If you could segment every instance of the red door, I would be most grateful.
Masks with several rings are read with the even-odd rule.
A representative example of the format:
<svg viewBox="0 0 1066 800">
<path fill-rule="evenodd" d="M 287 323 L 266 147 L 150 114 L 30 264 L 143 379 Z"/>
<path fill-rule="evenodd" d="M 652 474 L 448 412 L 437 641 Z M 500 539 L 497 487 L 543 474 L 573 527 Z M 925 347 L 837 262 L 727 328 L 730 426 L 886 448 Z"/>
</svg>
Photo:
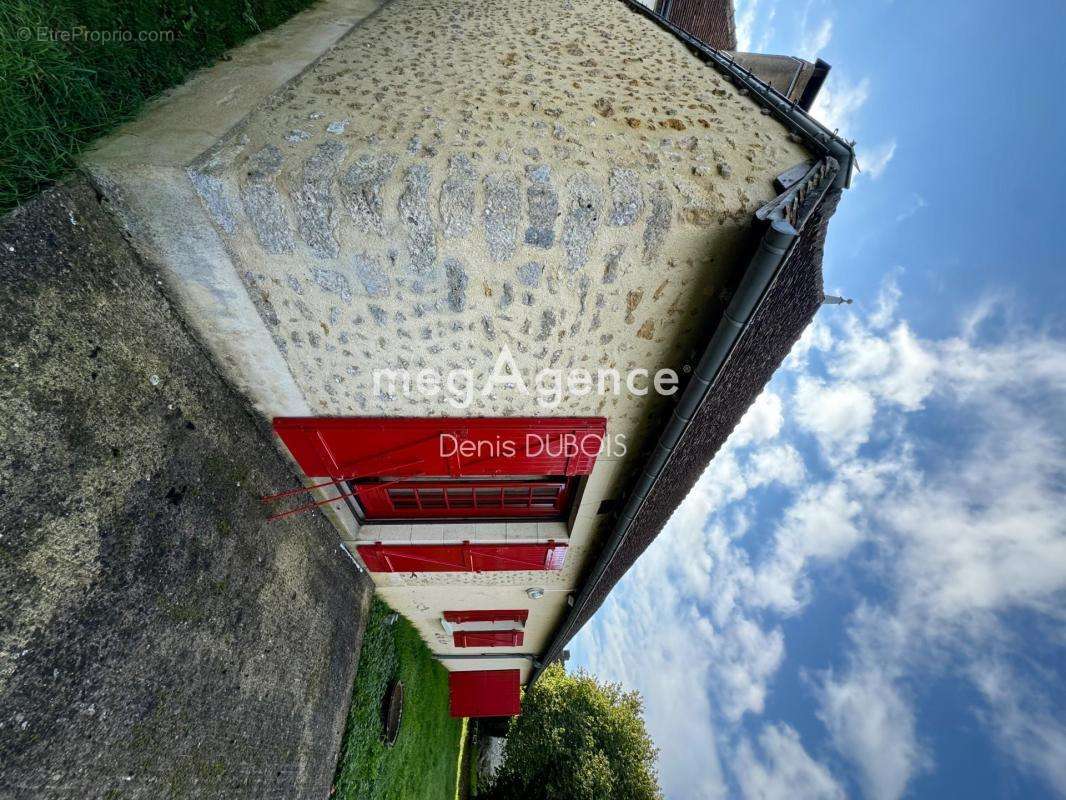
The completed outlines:
<svg viewBox="0 0 1066 800">
<path fill-rule="evenodd" d="M 449 673 L 450 699 L 450 714 L 454 717 L 479 717 L 512 716 L 519 714 L 521 710 L 520 693 L 520 670 L 453 671 Z"/>
</svg>

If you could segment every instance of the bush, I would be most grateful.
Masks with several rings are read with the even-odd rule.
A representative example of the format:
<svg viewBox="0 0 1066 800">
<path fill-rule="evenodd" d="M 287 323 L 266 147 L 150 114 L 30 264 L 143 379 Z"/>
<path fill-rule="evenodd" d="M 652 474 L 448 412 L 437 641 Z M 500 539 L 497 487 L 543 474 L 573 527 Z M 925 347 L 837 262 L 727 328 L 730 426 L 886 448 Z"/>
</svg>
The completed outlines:
<svg viewBox="0 0 1066 800">
<path fill-rule="evenodd" d="M 656 749 L 647 733 L 642 716 L 642 699 L 637 692 L 624 692 L 619 684 L 601 684 L 584 672 L 569 676 L 560 665 L 552 665 L 524 696 L 522 714 L 511 723 L 504 751 L 504 761 L 488 796 L 494 800 L 659 800 L 661 796 L 655 769 Z"/>
</svg>

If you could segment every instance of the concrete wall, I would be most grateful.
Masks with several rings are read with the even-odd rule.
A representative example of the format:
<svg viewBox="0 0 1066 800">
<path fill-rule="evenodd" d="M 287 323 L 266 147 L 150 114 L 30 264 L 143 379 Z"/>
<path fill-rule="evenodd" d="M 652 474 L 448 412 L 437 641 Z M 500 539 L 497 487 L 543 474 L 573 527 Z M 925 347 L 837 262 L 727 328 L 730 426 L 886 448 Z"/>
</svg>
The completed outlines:
<svg viewBox="0 0 1066 800">
<path fill-rule="evenodd" d="M 810 156 L 781 126 L 668 34 L 616 0 L 461 3 L 457 0 L 395 0 L 381 4 L 328 0 L 335 13 L 364 14 L 331 48 L 322 47 L 288 82 L 266 93 L 262 54 L 313 38 L 298 18 L 218 69 L 236 88 L 246 70 L 250 89 L 220 96 L 209 79 L 161 103 L 147 116 L 102 143 L 87 164 L 143 252 L 155 262 L 227 376 L 264 417 L 313 414 L 347 416 L 606 416 L 609 436 L 626 436 L 627 457 L 600 460 L 568 537 L 567 565 L 560 573 L 376 575 L 383 593 L 437 648 L 440 611 L 473 607 L 475 591 L 494 589 L 503 597 L 539 584 L 551 591 L 532 608 L 530 642 L 544 642 L 600 538 L 599 499 L 617 496 L 625 476 L 658 430 L 666 404 L 652 395 L 571 396 L 557 409 L 544 409 L 534 396 L 501 390 L 458 409 L 439 397 L 401 394 L 373 384 L 377 368 L 469 370 L 481 381 L 506 346 L 527 381 L 543 367 L 686 370 L 714 330 L 749 254 L 753 213 L 774 196 L 773 177 Z M 455 540 L 504 535 L 507 541 L 537 539 L 540 529 L 527 524 L 455 533 Z M 345 541 L 385 539 L 380 530 L 363 532 L 339 503 L 334 516 Z M 397 527 L 392 538 L 416 535 Z M 235 122 L 234 105 L 247 112 Z"/>
<path fill-rule="evenodd" d="M 239 397 L 227 386 L 174 315 L 155 276 L 142 266 L 86 184 L 49 192 L 0 222 L 0 602 L 0 798 L 324 798 L 330 789 L 371 590 L 338 548 L 334 530 L 320 515 L 301 517 L 281 526 L 265 523 L 259 494 L 293 485 L 294 476 Z"/>
</svg>

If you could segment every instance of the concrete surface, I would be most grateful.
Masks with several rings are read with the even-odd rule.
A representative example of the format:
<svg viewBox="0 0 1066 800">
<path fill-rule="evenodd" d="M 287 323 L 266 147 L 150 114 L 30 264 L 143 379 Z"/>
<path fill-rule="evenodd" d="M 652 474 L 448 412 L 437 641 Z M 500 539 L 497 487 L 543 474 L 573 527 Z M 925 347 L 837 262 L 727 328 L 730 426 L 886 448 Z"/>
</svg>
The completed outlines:
<svg viewBox="0 0 1066 800">
<path fill-rule="evenodd" d="M 257 422 L 176 318 L 161 290 L 161 279 L 142 265 L 86 183 L 50 190 L 0 222 L 0 568 L 0 798 L 322 798 L 328 795 L 355 671 L 371 587 L 338 549 L 335 532 L 320 515 L 300 517 L 283 526 L 265 524 L 259 494 L 293 485 L 295 478 Z"/>
</svg>

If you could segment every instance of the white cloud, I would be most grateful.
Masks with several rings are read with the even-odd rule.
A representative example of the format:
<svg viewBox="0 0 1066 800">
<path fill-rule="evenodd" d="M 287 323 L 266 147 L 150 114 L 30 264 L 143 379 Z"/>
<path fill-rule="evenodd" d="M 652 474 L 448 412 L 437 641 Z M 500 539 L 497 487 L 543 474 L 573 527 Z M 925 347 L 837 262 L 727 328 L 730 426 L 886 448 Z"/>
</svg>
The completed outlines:
<svg viewBox="0 0 1066 800">
<path fill-rule="evenodd" d="M 820 91 L 811 110 L 811 115 L 820 121 L 831 130 L 840 130 L 842 135 L 848 135 L 856 128 L 856 117 L 869 98 L 870 90 L 870 81 L 865 77 L 855 84 L 840 76 L 839 71 L 832 71 Z"/>
<path fill-rule="evenodd" d="M 870 148 L 859 147 L 857 156 L 861 173 L 875 180 L 881 177 L 888 165 L 894 157 L 897 147 L 896 139 L 891 139 Z"/>
<path fill-rule="evenodd" d="M 763 443 L 777 436 L 783 424 L 783 404 L 779 395 L 767 389 L 758 396 L 730 437 L 731 446 L 736 447 L 754 443 Z"/>
<path fill-rule="evenodd" d="M 875 310 L 867 318 L 867 323 L 872 327 L 879 330 L 888 327 L 895 319 L 902 294 L 897 281 L 897 275 L 902 269 L 896 268 L 883 283 L 877 297 Z"/>
<path fill-rule="evenodd" d="M 910 218 L 916 214 L 922 209 L 928 207 L 928 203 L 922 195 L 913 192 L 908 202 L 897 215 L 896 222 L 900 223 Z"/>
<path fill-rule="evenodd" d="M 856 149 L 860 174 L 874 180 L 882 176 L 896 153 L 897 143 L 896 138 L 890 138 L 875 145 L 867 145 L 860 134 L 859 116 L 869 99 L 871 90 L 869 78 L 863 78 L 855 83 L 836 71 L 832 71 L 822 87 L 810 112 L 813 117 L 823 123 L 829 130 L 838 132 L 842 136 L 849 139 L 858 138 Z"/>
<path fill-rule="evenodd" d="M 853 456 L 860 446 L 868 440 L 876 409 L 874 399 L 870 392 L 858 384 L 843 382 L 829 383 L 819 379 L 804 377 L 799 380 L 794 398 L 795 406 L 795 417 L 800 426 L 812 433 L 817 439 L 827 457 L 834 458 Z"/>
<path fill-rule="evenodd" d="M 833 20 L 825 17 L 815 28 L 807 28 L 806 21 L 796 55 L 809 61 L 814 61 L 818 56 L 829 44 L 832 38 L 833 28 Z"/>
<path fill-rule="evenodd" d="M 727 797 L 727 790 L 716 748 L 712 708 L 705 689 L 708 655 L 692 645 L 686 621 L 660 612 L 676 609 L 677 596 L 666 593 L 661 605 L 649 596 L 627 598 L 625 605 L 610 597 L 600 614 L 600 623 L 590 630 L 592 641 L 588 644 L 590 669 L 597 675 L 639 687 L 645 700 L 645 716 L 648 729 L 660 750 L 659 765 L 662 785 L 668 796 L 697 798 L 704 800 Z M 657 647 L 647 648 L 647 641 L 656 641 Z"/>
<path fill-rule="evenodd" d="M 844 791 L 824 765 L 812 759 L 803 746 L 796 731 L 786 724 L 763 726 L 758 738 L 758 753 L 746 738 L 737 749 L 735 770 L 743 798 L 747 800 L 842 800 L 845 796 Z"/>
<path fill-rule="evenodd" d="M 872 669 L 851 673 L 839 681 L 831 676 L 825 680 L 821 689 L 819 716 L 825 724 L 837 749 L 857 767 L 865 796 L 875 800 L 895 800 L 902 796 L 911 777 L 927 763 L 916 739 L 914 717 L 910 706 L 893 683 L 880 670 Z"/>
<path fill-rule="evenodd" d="M 737 0 L 735 7 L 735 25 L 739 52 L 753 52 L 754 31 L 759 3 L 758 0 Z"/>
<path fill-rule="evenodd" d="M 1066 797 L 1066 725 L 1047 710 L 1051 705 L 1050 698 L 1026 685 L 1026 681 L 1001 663 L 990 658 L 975 663 L 972 669 L 973 680 L 986 699 L 990 708 L 988 726 L 1001 748 L 1041 777 L 1059 797 Z"/>
<path fill-rule="evenodd" d="M 805 577 L 811 563 L 829 563 L 845 557 L 863 537 L 855 521 L 860 511 L 860 505 L 849 497 L 847 488 L 841 483 L 815 485 L 806 490 L 786 512 L 783 521 L 774 534 L 772 552 L 755 571 L 749 602 L 757 606 L 771 607 L 784 614 L 794 614 L 805 604 L 807 591 Z"/>
<path fill-rule="evenodd" d="M 983 699 L 990 733 L 1012 763 L 1041 775 L 1052 788 L 1066 786 L 1062 768 L 1066 729 L 1049 715 L 1037 688 L 1019 688 L 1020 677 L 988 660 L 989 644 L 1010 638 L 1004 612 L 1039 615 L 1066 641 L 1066 505 L 1062 499 L 1066 459 L 1066 342 L 1013 325 L 1000 297 L 962 317 L 957 336 L 934 340 L 919 337 L 900 317 L 908 300 L 890 280 L 869 313 L 857 305 L 816 321 L 657 540 L 608 602 L 576 649 L 598 651 L 594 659 L 608 677 L 619 677 L 648 696 L 649 726 L 666 753 L 662 771 L 671 798 L 723 796 L 736 784 L 750 797 L 771 797 L 790 782 L 811 788 L 810 796 L 836 796 L 834 775 L 809 758 L 794 728 L 765 725 L 756 741 L 748 740 L 740 721 L 761 715 L 789 654 L 785 620 L 803 615 L 825 577 L 831 581 L 845 569 L 864 575 L 854 588 L 877 587 L 850 615 L 837 669 L 812 673 L 809 683 L 828 740 L 854 770 L 854 778 L 873 799 L 900 797 L 917 774 L 936 765 L 917 735 L 919 714 L 906 688 L 951 665 L 962 665 Z M 799 432 L 812 434 L 819 450 L 808 448 Z M 1008 337 L 989 342 L 987 331 L 1005 331 Z M 687 789 L 688 781 L 704 781 L 699 792 Z M 779 507 L 762 501 L 770 488 Z"/>
</svg>

